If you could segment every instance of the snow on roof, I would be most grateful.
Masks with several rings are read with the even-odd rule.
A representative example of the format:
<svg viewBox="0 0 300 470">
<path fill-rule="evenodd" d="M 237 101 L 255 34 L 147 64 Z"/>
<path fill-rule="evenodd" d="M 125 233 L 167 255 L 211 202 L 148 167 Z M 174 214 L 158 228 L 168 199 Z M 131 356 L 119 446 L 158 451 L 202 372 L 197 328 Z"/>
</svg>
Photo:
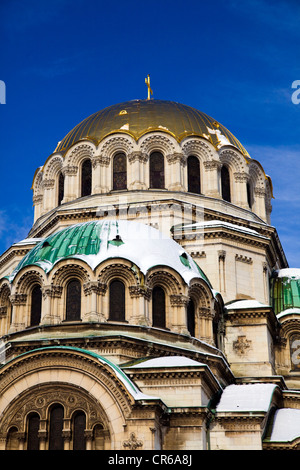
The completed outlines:
<svg viewBox="0 0 300 470">
<path fill-rule="evenodd" d="M 108 220 L 104 221 L 94 221 L 73 225 L 49 236 L 37 245 L 24 257 L 10 277 L 11 282 L 19 270 L 28 265 L 39 265 L 47 274 L 56 263 L 65 258 L 79 259 L 87 263 L 93 270 L 103 261 L 114 258 L 122 258 L 130 261 L 140 268 L 145 275 L 150 268 L 157 266 L 168 266 L 178 272 L 187 284 L 194 278 L 200 278 L 209 283 L 205 275 L 192 258 L 178 243 L 158 230 L 148 225 L 133 221 L 121 220 Z"/>
<path fill-rule="evenodd" d="M 180 229 L 182 230 L 187 229 L 202 229 L 212 227 L 222 227 L 226 228 L 240 232 L 257 236 L 266 239 L 268 238 L 260 234 L 256 230 L 248 228 L 248 227 L 241 226 L 219 220 L 212 220 L 210 221 L 199 222 L 191 224 L 186 224 L 182 227 L 181 225 Z M 176 226 L 175 229 L 176 231 Z"/>
<path fill-rule="evenodd" d="M 279 278 L 284 278 L 286 277 L 296 279 L 300 279 L 300 269 L 298 268 L 285 268 L 276 271 Z"/>
<path fill-rule="evenodd" d="M 234 309 L 253 308 L 257 308 L 270 307 L 269 305 L 263 304 L 259 302 L 256 300 L 238 300 L 240 301 L 233 302 L 224 306 L 228 309 Z"/>
<path fill-rule="evenodd" d="M 201 366 L 206 365 L 183 356 L 168 356 L 166 357 L 162 357 L 149 359 L 138 363 L 131 366 L 129 368 L 147 368 L 176 367 L 190 367 Z"/>
<path fill-rule="evenodd" d="M 248 384 L 244 385 L 230 385 L 225 388 L 216 409 L 217 412 L 249 412 L 254 411 L 267 412 L 269 409 L 274 391 L 277 386 L 273 384 Z"/>
<path fill-rule="evenodd" d="M 289 308 L 279 313 L 277 316 L 278 319 L 285 316 L 290 315 L 297 314 L 295 315 L 300 315 L 300 308 Z"/>
<path fill-rule="evenodd" d="M 290 442 L 299 437 L 300 437 L 300 409 L 283 408 L 276 411 L 274 418 L 273 426 L 270 438 L 269 440 L 275 442 Z"/>
<path fill-rule="evenodd" d="M 36 244 L 45 239 L 42 238 L 27 238 L 13 244 L 13 246 L 29 245 L 33 244 L 32 245 Z"/>
</svg>

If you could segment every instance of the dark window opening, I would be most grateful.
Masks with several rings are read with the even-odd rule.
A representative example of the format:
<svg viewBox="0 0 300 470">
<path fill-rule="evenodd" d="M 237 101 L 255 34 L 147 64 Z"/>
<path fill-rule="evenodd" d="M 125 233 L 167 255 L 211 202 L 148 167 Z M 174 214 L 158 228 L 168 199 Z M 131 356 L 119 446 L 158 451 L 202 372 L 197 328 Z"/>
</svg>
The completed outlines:
<svg viewBox="0 0 300 470">
<path fill-rule="evenodd" d="M 69 282 L 67 286 L 66 305 L 66 321 L 79 321 L 81 317 L 81 282 L 75 279 Z"/>
<path fill-rule="evenodd" d="M 155 189 L 164 189 L 164 159 L 163 155 L 159 152 L 155 152 L 150 155 L 150 188 Z"/>
<path fill-rule="evenodd" d="M 109 290 L 109 319 L 113 321 L 125 321 L 125 288 L 124 283 L 118 280 L 115 280 L 110 283 Z"/>
<path fill-rule="evenodd" d="M 49 450 L 64 450 L 64 444 L 62 432 L 63 428 L 64 408 L 60 405 L 56 405 L 58 406 L 53 407 L 50 414 L 49 438 Z"/>
<path fill-rule="evenodd" d="M 122 190 L 127 189 L 127 167 L 126 158 L 125 154 L 120 153 L 116 155 L 115 156 L 113 160 L 113 190 Z"/>
<path fill-rule="evenodd" d="M 59 176 L 58 185 L 58 205 L 61 205 L 62 201 L 64 197 L 64 175 L 60 172 Z"/>
<path fill-rule="evenodd" d="M 28 433 L 27 450 L 39 450 L 39 438 L 38 434 L 40 425 L 40 418 L 38 414 L 37 413 L 33 413 L 29 416 L 28 421 Z"/>
<path fill-rule="evenodd" d="M 194 337 L 195 335 L 195 306 L 193 300 L 190 300 L 187 307 L 187 328 L 190 334 Z"/>
<path fill-rule="evenodd" d="M 199 194 L 201 193 L 200 174 L 200 165 L 199 160 L 197 157 L 193 156 L 189 156 L 187 161 L 188 175 L 188 191 L 194 193 Z"/>
<path fill-rule="evenodd" d="M 81 195 L 82 197 L 86 196 L 91 195 L 92 185 L 92 167 L 91 160 L 87 159 L 82 163 L 81 174 Z"/>
<path fill-rule="evenodd" d="M 77 412 L 74 418 L 73 425 L 73 450 L 85 450 L 86 446 L 85 445 L 85 437 L 84 435 L 86 427 L 86 416 L 84 412 Z"/>
<path fill-rule="evenodd" d="M 31 295 L 31 311 L 30 322 L 30 326 L 35 326 L 39 324 L 41 320 L 42 299 L 42 294 L 41 289 L 39 285 L 36 285 L 33 289 Z"/>
<path fill-rule="evenodd" d="M 230 202 L 231 202 L 230 180 L 230 176 L 228 168 L 226 166 L 222 166 L 221 173 L 221 180 L 222 194 L 222 198 L 227 201 Z"/>
<path fill-rule="evenodd" d="M 250 182 L 247 182 L 247 197 L 249 208 L 252 209 L 253 202 L 252 189 Z"/>
<path fill-rule="evenodd" d="M 164 291 L 161 287 L 157 286 L 153 288 L 152 297 L 152 318 L 153 326 L 156 327 L 160 328 L 164 328 L 166 327 L 166 323 L 165 300 L 165 293 Z"/>
</svg>

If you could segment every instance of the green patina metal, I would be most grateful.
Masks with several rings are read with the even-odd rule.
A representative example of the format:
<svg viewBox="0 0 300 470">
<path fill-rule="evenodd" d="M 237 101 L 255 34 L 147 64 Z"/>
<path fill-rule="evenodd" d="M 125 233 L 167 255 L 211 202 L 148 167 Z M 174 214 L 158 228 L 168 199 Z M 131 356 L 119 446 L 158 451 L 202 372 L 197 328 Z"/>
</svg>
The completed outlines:
<svg viewBox="0 0 300 470">
<path fill-rule="evenodd" d="M 84 224 L 78 224 L 62 230 L 50 236 L 45 240 L 41 242 L 28 253 L 19 264 L 14 272 L 20 271 L 23 267 L 31 265 L 49 265 L 50 269 L 56 261 L 62 258 L 63 259 L 77 255 L 94 255 L 99 252 L 101 241 L 101 233 L 104 225 L 96 221 L 92 221 Z"/>
<path fill-rule="evenodd" d="M 275 271 L 274 272 L 270 280 L 270 296 L 273 309 L 276 315 L 287 309 L 296 308 L 300 308 L 300 280 L 297 276 L 293 277 L 294 276 L 278 277 Z"/>
</svg>

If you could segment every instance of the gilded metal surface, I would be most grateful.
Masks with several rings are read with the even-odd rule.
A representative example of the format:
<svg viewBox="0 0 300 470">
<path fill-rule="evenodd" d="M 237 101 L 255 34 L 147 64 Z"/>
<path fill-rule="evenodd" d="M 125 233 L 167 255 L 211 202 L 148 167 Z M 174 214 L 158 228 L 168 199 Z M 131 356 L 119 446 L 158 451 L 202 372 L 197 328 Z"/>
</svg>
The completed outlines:
<svg viewBox="0 0 300 470">
<path fill-rule="evenodd" d="M 140 137 L 149 132 L 154 131 L 161 131 L 170 134 L 179 142 L 187 136 L 198 136 L 207 138 L 217 149 L 220 143 L 219 137 L 227 139 L 230 143 L 239 149 L 245 156 L 249 156 L 245 149 L 229 130 L 204 113 L 186 105 L 170 101 L 147 99 L 145 100 L 135 100 L 113 105 L 95 113 L 84 120 L 73 129 L 68 134 L 57 146 L 56 151 L 64 153 L 74 144 L 79 141 L 85 139 L 91 140 L 97 145 L 107 136 L 116 132 L 129 134 L 137 141 Z"/>
</svg>

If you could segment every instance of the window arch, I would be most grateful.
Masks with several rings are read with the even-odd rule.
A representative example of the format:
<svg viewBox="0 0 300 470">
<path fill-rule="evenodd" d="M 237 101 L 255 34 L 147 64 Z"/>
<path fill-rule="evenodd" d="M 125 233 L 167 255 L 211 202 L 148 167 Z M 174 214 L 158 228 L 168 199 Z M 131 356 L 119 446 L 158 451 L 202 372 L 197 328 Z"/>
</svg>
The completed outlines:
<svg viewBox="0 0 300 470">
<path fill-rule="evenodd" d="M 30 322 L 30 326 L 34 326 L 39 325 L 40 321 L 41 321 L 42 301 L 42 295 L 41 286 L 37 285 L 33 287 L 31 294 L 31 309 Z"/>
<path fill-rule="evenodd" d="M 187 307 L 187 328 L 191 336 L 194 337 L 195 335 L 195 305 L 193 300 L 191 298 L 190 300 Z"/>
<path fill-rule="evenodd" d="M 127 189 L 127 166 L 126 155 L 123 153 L 119 153 L 114 156 L 113 161 L 113 190 L 122 190 Z"/>
<path fill-rule="evenodd" d="M 164 179 L 164 159 L 163 155 L 159 152 L 153 152 L 150 156 L 150 188 L 155 189 L 164 189 L 165 184 Z"/>
<path fill-rule="evenodd" d="M 10 428 L 7 434 L 6 445 L 6 450 L 19 450 L 19 443 L 18 434 L 18 430 L 15 426 L 11 428 Z"/>
<path fill-rule="evenodd" d="M 64 410 L 62 405 L 57 404 L 52 408 L 50 412 L 49 435 L 49 450 L 64 450 L 63 433 L 62 435 L 63 428 Z"/>
<path fill-rule="evenodd" d="M 62 172 L 59 173 L 58 182 L 58 205 L 61 205 L 62 201 L 64 197 L 64 176 Z"/>
<path fill-rule="evenodd" d="M 86 414 L 82 411 L 78 411 L 73 418 L 73 450 L 84 450 L 86 449 L 85 440 L 86 418 Z"/>
<path fill-rule="evenodd" d="M 195 156 L 189 156 L 187 160 L 188 182 L 188 192 L 199 194 L 201 193 L 200 171 L 200 164 L 199 159 Z"/>
<path fill-rule="evenodd" d="M 227 166 L 223 165 L 221 169 L 221 180 L 222 198 L 225 200 L 229 202 L 231 202 L 231 198 L 230 179 L 230 175 L 229 170 Z"/>
<path fill-rule="evenodd" d="M 87 159 L 83 161 L 81 168 L 81 195 L 82 197 L 86 196 L 91 195 L 92 187 L 92 167 L 91 160 Z"/>
<path fill-rule="evenodd" d="M 152 294 L 152 323 L 154 327 L 163 328 L 167 327 L 166 326 L 166 315 L 165 296 L 165 292 L 163 288 L 159 286 L 155 286 L 153 289 Z"/>
<path fill-rule="evenodd" d="M 123 283 L 119 280 L 113 280 L 109 286 L 109 320 L 116 321 L 125 321 L 125 287 Z"/>
<path fill-rule="evenodd" d="M 80 281 L 76 279 L 71 279 L 67 285 L 66 300 L 66 321 L 79 321 L 81 318 L 81 285 Z"/>
<path fill-rule="evenodd" d="M 39 438 L 38 434 L 40 425 L 40 416 L 36 413 L 32 413 L 28 416 L 27 429 L 27 450 L 39 450 Z"/>
</svg>

